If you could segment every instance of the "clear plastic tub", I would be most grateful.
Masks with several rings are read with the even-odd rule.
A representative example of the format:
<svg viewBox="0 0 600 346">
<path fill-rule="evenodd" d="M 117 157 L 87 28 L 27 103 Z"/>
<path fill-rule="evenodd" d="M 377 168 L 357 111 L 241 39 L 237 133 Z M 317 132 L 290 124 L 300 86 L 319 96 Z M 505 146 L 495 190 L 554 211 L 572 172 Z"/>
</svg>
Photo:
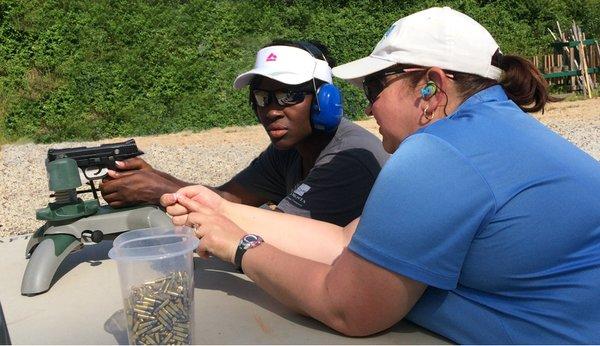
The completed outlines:
<svg viewBox="0 0 600 346">
<path fill-rule="evenodd" d="M 193 344 L 193 291 L 194 287 L 193 270 L 193 250 L 198 247 L 199 241 L 190 227 L 174 227 L 172 228 L 151 228 L 129 231 L 120 235 L 114 240 L 113 247 L 109 252 L 109 257 L 117 261 L 125 312 L 127 320 L 129 344 Z"/>
</svg>

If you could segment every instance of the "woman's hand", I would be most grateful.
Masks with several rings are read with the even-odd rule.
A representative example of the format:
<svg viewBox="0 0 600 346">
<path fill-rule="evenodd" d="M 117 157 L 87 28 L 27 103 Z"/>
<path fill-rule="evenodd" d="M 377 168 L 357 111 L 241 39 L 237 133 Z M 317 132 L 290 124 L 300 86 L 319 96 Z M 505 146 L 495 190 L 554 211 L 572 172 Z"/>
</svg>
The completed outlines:
<svg viewBox="0 0 600 346">
<path fill-rule="evenodd" d="M 204 207 L 219 213 L 222 212 L 222 207 L 226 201 L 218 194 L 209 188 L 202 185 L 192 185 L 179 189 L 176 193 L 170 194 L 164 194 L 160 199 L 161 205 L 165 207 L 168 214 L 173 216 L 175 225 L 181 225 L 175 222 L 182 219 L 179 217 L 198 210 L 192 210 L 193 206 L 187 207 L 178 202 L 178 196 L 183 196 L 198 203 Z"/>
<path fill-rule="evenodd" d="M 246 233 L 232 221 L 219 213 L 189 198 L 184 194 L 173 194 L 176 199 L 176 204 L 191 211 L 189 214 L 177 216 L 178 220 L 176 224 L 194 227 L 196 236 L 201 240 L 198 249 L 198 253 L 201 257 L 206 258 L 211 254 L 218 257 L 222 260 L 234 263 L 234 259 L 237 247 L 239 242 Z"/>
<path fill-rule="evenodd" d="M 147 203 L 157 204 L 160 198 L 163 194 L 179 190 L 178 185 L 158 174 L 153 169 L 141 168 L 139 169 L 133 169 L 122 171 L 109 171 L 109 176 L 104 179 L 99 188 L 105 201 L 112 207 L 117 208 L 131 205 Z"/>
</svg>

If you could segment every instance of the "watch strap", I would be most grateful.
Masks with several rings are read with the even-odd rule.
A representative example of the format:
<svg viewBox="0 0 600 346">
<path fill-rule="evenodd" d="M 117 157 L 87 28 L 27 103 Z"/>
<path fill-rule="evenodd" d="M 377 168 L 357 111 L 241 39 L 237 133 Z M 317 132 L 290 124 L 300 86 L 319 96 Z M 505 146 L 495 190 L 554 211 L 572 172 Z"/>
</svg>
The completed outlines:
<svg viewBox="0 0 600 346">
<path fill-rule="evenodd" d="M 238 245 L 235 255 L 234 260 L 234 264 L 239 272 L 242 273 L 244 273 L 241 264 L 242 266 L 242 260 L 243 256 L 247 250 L 247 249 L 241 247 L 241 245 Z"/>
<path fill-rule="evenodd" d="M 242 267 L 242 261 L 243 257 L 247 250 L 258 246 L 262 244 L 263 240 L 259 235 L 251 234 L 246 234 L 240 241 L 236 250 L 234 258 L 234 264 L 239 272 L 244 273 Z"/>
</svg>

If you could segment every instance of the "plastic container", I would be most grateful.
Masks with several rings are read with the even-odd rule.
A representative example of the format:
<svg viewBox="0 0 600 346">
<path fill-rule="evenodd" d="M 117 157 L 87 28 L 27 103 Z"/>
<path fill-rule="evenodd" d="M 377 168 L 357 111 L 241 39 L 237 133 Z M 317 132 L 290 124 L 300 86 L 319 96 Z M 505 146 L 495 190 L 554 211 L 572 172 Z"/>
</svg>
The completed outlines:
<svg viewBox="0 0 600 346">
<path fill-rule="evenodd" d="M 190 227 L 174 227 L 172 228 L 151 228 L 135 230 L 123 233 L 114 240 L 113 247 L 109 252 L 109 257 L 117 261 L 128 331 L 129 344 L 193 344 L 193 292 L 194 288 L 193 251 L 200 242 Z"/>
</svg>

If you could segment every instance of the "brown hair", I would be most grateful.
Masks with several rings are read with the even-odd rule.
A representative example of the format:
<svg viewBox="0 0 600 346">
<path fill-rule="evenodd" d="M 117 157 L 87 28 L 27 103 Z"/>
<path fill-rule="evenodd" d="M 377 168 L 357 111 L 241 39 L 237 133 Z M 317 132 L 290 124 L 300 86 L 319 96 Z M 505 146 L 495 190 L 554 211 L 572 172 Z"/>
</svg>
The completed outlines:
<svg viewBox="0 0 600 346">
<path fill-rule="evenodd" d="M 452 71 L 446 71 L 454 75 L 453 79 L 456 83 L 458 91 L 462 96 L 465 99 L 482 90 L 497 84 L 501 85 L 509 98 L 519 106 L 525 112 L 532 112 L 543 111 L 546 103 L 560 101 L 561 99 L 549 95 L 548 88 L 548 84 L 543 77 L 538 69 L 529 61 L 521 57 L 513 55 L 503 55 L 497 62 L 499 68 L 503 70 L 503 75 L 499 82 L 495 80 L 472 74 Z M 414 75 L 412 79 L 415 84 L 426 73 Z"/>
</svg>

